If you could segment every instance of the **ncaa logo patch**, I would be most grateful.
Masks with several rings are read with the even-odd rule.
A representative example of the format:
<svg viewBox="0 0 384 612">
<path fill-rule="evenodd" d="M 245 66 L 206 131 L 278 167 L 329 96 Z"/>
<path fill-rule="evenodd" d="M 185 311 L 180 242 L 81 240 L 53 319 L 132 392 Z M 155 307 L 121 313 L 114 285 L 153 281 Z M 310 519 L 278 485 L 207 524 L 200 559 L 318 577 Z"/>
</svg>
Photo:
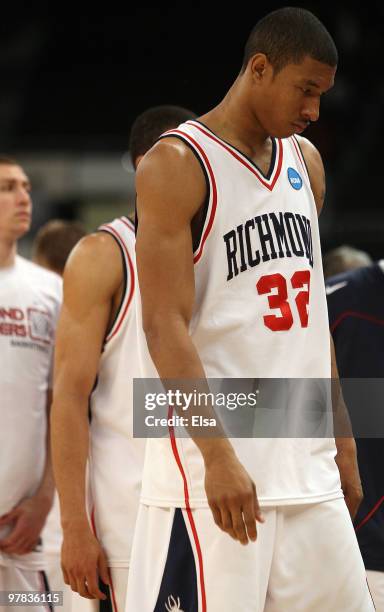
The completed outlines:
<svg viewBox="0 0 384 612">
<path fill-rule="evenodd" d="M 288 179 L 293 189 L 298 190 L 302 189 L 302 183 L 303 185 L 302 179 L 300 175 L 294 168 L 290 167 L 287 169 Z"/>
</svg>

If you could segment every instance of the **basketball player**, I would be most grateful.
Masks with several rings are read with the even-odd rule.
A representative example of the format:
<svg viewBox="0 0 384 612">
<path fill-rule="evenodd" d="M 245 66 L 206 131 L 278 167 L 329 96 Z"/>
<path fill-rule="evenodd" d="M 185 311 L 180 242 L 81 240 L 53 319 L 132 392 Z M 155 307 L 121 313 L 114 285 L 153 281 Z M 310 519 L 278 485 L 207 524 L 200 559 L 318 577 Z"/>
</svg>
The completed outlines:
<svg viewBox="0 0 384 612">
<path fill-rule="evenodd" d="M 33 244 L 33 260 L 38 264 L 62 276 L 66 262 L 71 251 L 80 239 L 85 236 L 86 232 L 83 226 L 77 222 L 58 219 L 53 219 L 44 224 L 38 231 Z"/>
<path fill-rule="evenodd" d="M 138 215 L 137 260 L 141 299 L 138 309 L 146 335 L 139 341 L 144 376 L 196 381 L 206 378 L 331 378 L 331 356 L 317 217 L 324 200 L 324 172 L 320 155 L 308 141 L 297 136 L 319 116 L 320 97 L 333 86 L 338 54 L 329 34 L 315 16 L 303 9 L 287 8 L 270 13 L 256 25 L 248 40 L 241 72 L 221 104 L 206 114 L 167 133 L 143 159 L 137 171 L 137 203 Z M 176 438 L 171 431 L 170 439 L 150 439 L 147 443 L 142 492 L 133 548 L 126 610 L 224 612 L 338 611 L 363 612 L 374 610 L 365 579 L 364 568 L 348 511 L 355 514 L 361 496 L 353 439 L 338 440 L 337 453 L 333 439 L 248 439 Z"/>
<path fill-rule="evenodd" d="M 54 489 L 48 441 L 47 413 L 51 402 L 51 376 L 54 334 L 61 298 L 61 280 L 57 275 L 47 271 L 17 255 L 17 242 L 30 228 L 32 207 L 29 178 L 17 161 L 1 157 L 0 162 L 0 384 L 1 406 L 0 446 L 1 450 L 0 485 L 0 591 L 44 591 L 48 588 L 44 572 L 45 564 L 40 536 L 48 513 L 51 507 Z M 47 610 L 43 601 L 35 606 L 35 610 Z M 24 610 L 30 610 L 29 606 L 20 606 Z M 5 604 L 1 609 L 9 610 Z"/>
<path fill-rule="evenodd" d="M 132 439 L 132 377 L 138 376 L 136 319 L 132 302 L 137 283 L 135 275 L 135 241 L 133 224 L 128 218 L 123 217 L 101 226 L 100 231 L 83 239 L 75 248 L 68 261 L 64 275 L 64 304 L 59 324 L 56 351 L 55 384 L 52 423 L 52 438 L 55 473 L 60 500 L 63 532 L 62 567 L 66 583 L 84 598 L 108 601 L 115 611 L 124 610 L 132 534 L 136 515 L 143 462 L 144 440 Z M 137 166 L 141 158 L 163 132 L 194 116 L 191 112 L 181 107 L 160 106 L 148 110 L 138 117 L 131 130 L 130 149 L 133 165 Z M 90 472 L 91 490 L 94 506 L 91 512 L 91 528 L 87 519 L 85 477 L 89 433 L 90 437 Z M 91 423 L 87 420 L 90 402 Z"/>
<path fill-rule="evenodd" d="M 352 385 L 350 379 L 384 379 L 384 259 L 369 266 L 353 269 L 328 279 L 326 288 L 329 313 L 329 322 L 334 342 L 339 372 L 345 387 L 345 397 L 351 413 L 352 424 L 355 428 L 359 468 L 361 474 L 364 499 L 354 520 L 357 537 L 367 573 L 368 582 L 377 611 L 384 612 L 384 478 L 382 464 L 384 453 L 383 432 L 375 423 L 364 436 L 361 425 L 361 415 L 364 414 L 364 422 L 370 423 L 369 414 L 377 416 L 382 414 L 382 394 L 377 392 L 377 380 L 366 381 L 361 380 Z"/>
</svg>

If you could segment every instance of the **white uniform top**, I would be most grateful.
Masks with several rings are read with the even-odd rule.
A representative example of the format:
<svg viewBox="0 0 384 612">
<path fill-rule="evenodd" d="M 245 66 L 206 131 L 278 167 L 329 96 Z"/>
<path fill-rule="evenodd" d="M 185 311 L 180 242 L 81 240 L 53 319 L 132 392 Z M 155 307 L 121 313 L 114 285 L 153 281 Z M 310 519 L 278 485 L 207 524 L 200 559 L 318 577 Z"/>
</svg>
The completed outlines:
<svg viewBox="0 0 384 612">
<path fill-rule="evenodd" d="M 271 166 L 266 177 L 251 160 L 197 121 L 189 121 L 165 135 L 181 138 L 195 153 L 205 174 L 209 193 L 209 203 L 201 240 L 194 254 L 195 272 L 195 300 L 190 332 L 208 378 L 329 378 L 331 374 L 330 344 L 317 215 L 306 167 L 297 141 L 294 137 L 282 140 L 274 139 Z M 336 450 L 333 439 L 286 438 L 232 439 L 238 456 L 256 484 L 259 501 L 264 505 L 313 502 L 341 497 L 340 479 L 334 459 Z M 143 480 L 142 499 L 145 504 L 200 507 L 207 504 L 204 488 L 204 470 L 201 455 L 190 438 L 148 440 Z M 144 335 L 140 330 L 141 374 L 147 378 L 157 375 L 148 353 Z M 138 300 L 139 329 L 142 306 Z"/>
<path fill-rule="evenodd" d="M 132 378 L 139 375 L 137 349 L 136 316 L 133 304 L 133 297 L 136 287 L 134 226 L 129 219 L 122 217 L 98 228 L 113 236 L 120 247 L 123 258 L 125 274 L 125 287 L 120 308 L 113 325 L 106 338 L 101 356 L 96 384 L 90 399 L 91 421 L 90 471 L 91 491 L 94 505 L 93 520 L 96 533 L 106 552 L 109 566 L 127 566 L 129 562 L 133 531 L 139 499 L 145 443 L 144 439 L 134 439 L 132 435 Z"/>
<path fill-rule="evenodd" d="M 33 495 L 41 482 L 46 456 L 46 430 L 47 424 L 46 407 L 47 391 L 51 386 L 54 335 L 61 302 L 62 290 L 62 282 L 59 276 L 17 255 L 14 266 L 0 270 L 0 382 L 1 404 L 0 449 L 0 515 L 7 513 L 24 498 Z M 25 561 L 29 555 L 24 555 Z"/>
</svg>

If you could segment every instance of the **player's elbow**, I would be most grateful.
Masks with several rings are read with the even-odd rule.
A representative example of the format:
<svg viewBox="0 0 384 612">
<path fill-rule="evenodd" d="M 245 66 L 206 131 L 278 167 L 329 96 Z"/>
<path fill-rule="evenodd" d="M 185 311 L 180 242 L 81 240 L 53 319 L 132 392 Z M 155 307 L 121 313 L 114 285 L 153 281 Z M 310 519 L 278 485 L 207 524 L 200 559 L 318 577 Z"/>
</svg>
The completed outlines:
<svg viewBox="0 0 384 612">
<path fill-rule="evenodd" d="M 157 354 L 160 350 L 164 351 L 166 347 L 174 345 L 183 336 L 188 335 L 188 320 L 180 313 L 167 313 L 167 315 L 156 314 L 151 316 L 143 316 L 143 329 L 146 339 L 149 351 L 152 357 Z"/>
<path fill-rule="evenodd" d="M 143 329 L 147 342 L 149 350 L 151 351 L 151 347 L 155 347 L 159 344 L 161 344 L 163 338 L 166 332 L 165 328 L 165 324 L 164 320 L 160 317 L 156 315 L 148 315 L 143 317 Z"/>
<path fill-rule="evenodd" d="M 92 390 L 92 385 L 87 377 L 76 376 L 74 372 L 70 378 L 59 370 L 55 371 L 55 379 L 53 389 L 53 393 L 52 414 L 56 417 L 62 418 L 73 413 L 79 416 L 79 418 L 88 417 L 89 398 Z"/>
</svg>

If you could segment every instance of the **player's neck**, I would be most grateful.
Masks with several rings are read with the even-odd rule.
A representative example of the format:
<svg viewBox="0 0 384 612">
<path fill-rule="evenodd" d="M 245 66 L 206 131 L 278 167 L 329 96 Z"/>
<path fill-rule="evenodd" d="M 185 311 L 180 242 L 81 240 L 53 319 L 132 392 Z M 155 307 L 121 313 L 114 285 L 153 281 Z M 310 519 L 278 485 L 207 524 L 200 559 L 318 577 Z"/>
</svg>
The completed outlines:
<svg viewBox="0 0 384 612">
<path fill-rule="evenodd" d="M 16 259 L 17 249 L 17 245 L 16 241 L 3 239 L 0 239 L 0 268 L 6 268 L 10 267 L 14 265 Z"/>
<path fill-rule="evenodd" d="M 244 103 L 241 89 L 236 81 L 219 105 L 200 119 L 204 122 L 221 137 L 226 140 L 235 143 L 242 143 L 243 147 L 249 149 L 250 156 L 252 156 L 252 152 L 256 152 L 265 147 L 270 138 L 263 128 L 251 112 L 248 105 Z"/>
</svg>

